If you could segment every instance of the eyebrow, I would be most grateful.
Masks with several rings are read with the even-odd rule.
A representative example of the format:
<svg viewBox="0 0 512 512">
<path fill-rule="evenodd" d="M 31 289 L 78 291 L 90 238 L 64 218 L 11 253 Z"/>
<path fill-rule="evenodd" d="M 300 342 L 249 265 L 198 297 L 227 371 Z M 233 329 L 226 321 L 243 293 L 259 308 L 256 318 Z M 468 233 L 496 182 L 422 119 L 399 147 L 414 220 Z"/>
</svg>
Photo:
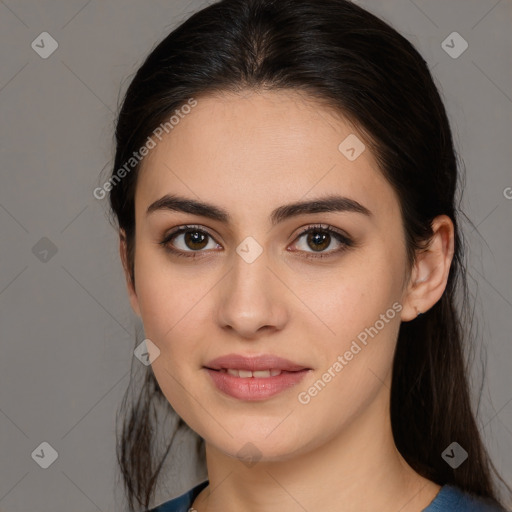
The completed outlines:
<svg viewBox="0 0 512 512">
<path fill-rule="evenodd" d="M 350 212 L 362 214 L 371 218 L 372 214 L 371 211 L 353 199 L 336 195 L 327 195 L 329 196 L 318 198 L 304 202 L 296 202 L 280 206 L 271 213 L 270 218 L 272 225 L 276 225 L 285 220 L 299 215 L 308 214 L 334 212 Z M 205 217 L 227 224 L 231 221 L 231 217 L 228 211 L 212 204 L 180 196 L 167 194 L 154 202 L 147 208 L 146 216 L 156 211 L 177 211 Z"/>
</svg>

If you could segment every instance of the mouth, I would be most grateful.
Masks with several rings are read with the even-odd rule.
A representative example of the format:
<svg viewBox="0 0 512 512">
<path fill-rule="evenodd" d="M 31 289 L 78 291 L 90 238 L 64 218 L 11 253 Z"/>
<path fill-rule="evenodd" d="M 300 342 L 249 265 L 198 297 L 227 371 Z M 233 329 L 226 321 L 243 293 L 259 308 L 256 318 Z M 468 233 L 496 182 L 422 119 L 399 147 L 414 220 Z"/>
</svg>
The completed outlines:
<svg viewBox="0 0 512 512">
<path fill-rule="evenodd" d="M 266 370 L 261 370 L 255 371 L 239 369 L 226 368 L 222 368 L 218 370 L 211 369 L 215 371 L 219 371 L 222 373 L 226 373 L 235 377 L 244 378 L 265 378 L 274 377 L 279 375 L 283 372 L 287 371 L 275 368 Z"/>
<path fill-rule="evenodd" d="M 208 373 L 215 388 L 224 394 L 240 400 L 259 401 L 268 399 L 298 384 L 312 369 L 279 357 L 268 355 L 249 357 L 232 354 L 209 362 L 203 368 Z"/>
<path fill-rule="evenodd" d="M 291 372 L 300 371 L 311 368 L 278 356 L 267 354 L 254 356 L 254 355 L 229 354 L 217 358 L 207 363 L 204 368 L 213 370 L 239 372 L 239 376 L 244 377 L 244 376 L 251 377 L 247 372 L 273 372 L 282 371 Z M 263 377 L 268 375 L 260 375 Z"/>
</svg>

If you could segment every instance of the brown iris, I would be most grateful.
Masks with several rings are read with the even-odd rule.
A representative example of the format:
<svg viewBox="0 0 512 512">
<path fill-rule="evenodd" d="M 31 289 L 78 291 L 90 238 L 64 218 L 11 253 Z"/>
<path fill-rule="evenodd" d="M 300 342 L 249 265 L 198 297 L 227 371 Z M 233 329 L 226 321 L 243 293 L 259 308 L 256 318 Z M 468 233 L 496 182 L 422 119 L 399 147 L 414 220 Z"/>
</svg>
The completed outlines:
<svg viewBox="0 0 512 512">
<path fill-rule="evenodd" d="M 186 231 L 184 235 L 185 243 L 190 249 L 198 250 L 202 249 L 207 245 L 207 241 L 208 235 L 197 231 L 188 230 L 190 231 Z"/>
<path fill-rule="evenodd" d="M 330 235 L 328 233 L 316 231 L 308 234 L 307 238 L 307 242 L 310 247 L 316 251 L 317 250 L 321 251 L 329 246 L 331 239 Z M 310 242 L 313 242 L 314 246 L 310 245 Z"/>
</svg>

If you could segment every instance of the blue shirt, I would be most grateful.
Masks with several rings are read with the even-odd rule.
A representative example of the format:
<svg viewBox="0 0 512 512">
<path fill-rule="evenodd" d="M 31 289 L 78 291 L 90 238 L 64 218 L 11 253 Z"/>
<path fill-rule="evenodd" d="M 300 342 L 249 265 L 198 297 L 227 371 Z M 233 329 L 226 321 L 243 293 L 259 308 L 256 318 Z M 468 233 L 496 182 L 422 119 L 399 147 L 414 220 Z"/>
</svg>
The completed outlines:
<svg viewBox="0 0 512 512">
<path fill-rule="evenodd" d="M 443 485 L 433 501 L 421 512 L 506 512 L 504 509 L 494 504 L 489 500 L 475 497 L 451 485 Z M 176 498 L 166 502 L 147 512 L 187 512 L 202 489 L 208 485 L 208 481 L 204 481 L 187 492 Z"/>
</svg>

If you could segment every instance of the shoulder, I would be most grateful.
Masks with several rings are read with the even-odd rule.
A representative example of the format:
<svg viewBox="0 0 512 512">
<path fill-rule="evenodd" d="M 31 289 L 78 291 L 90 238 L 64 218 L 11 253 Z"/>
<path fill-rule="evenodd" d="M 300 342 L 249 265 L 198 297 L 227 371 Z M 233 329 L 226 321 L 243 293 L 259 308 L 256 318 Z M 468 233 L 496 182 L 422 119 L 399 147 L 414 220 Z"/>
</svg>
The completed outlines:
<svg viewBox="0 0 512 512">
<path fill-rule="evenodd" d="M 491 500 L 473 495 L 451 485 L 444 485 L 434 499 L 423 512 L 505 512 L 507 511 Z M 188 512 L 188 511 L 197 495 L 208 485 L 208 481 L 204 481 L 183 494 L 152 509 L 146 512 Z"/>
<path fill-rule="evenodd" d="M 454 512 L 507 512 L 503 508 L 493 501 L 487 498 L 476 496 L 462 490 L 456 486 L 448 485 L 444 485 L 431 503 L 423 512 L 443 512 L 447 511 Z"/>
<path fill-rule="evenodd" d="M 204 481 L 183 494 L 152 509 L 146 512 L 188 512 L 188 511 L 197 495 L 208 485 L 208 481 Z"/>
</svg>

